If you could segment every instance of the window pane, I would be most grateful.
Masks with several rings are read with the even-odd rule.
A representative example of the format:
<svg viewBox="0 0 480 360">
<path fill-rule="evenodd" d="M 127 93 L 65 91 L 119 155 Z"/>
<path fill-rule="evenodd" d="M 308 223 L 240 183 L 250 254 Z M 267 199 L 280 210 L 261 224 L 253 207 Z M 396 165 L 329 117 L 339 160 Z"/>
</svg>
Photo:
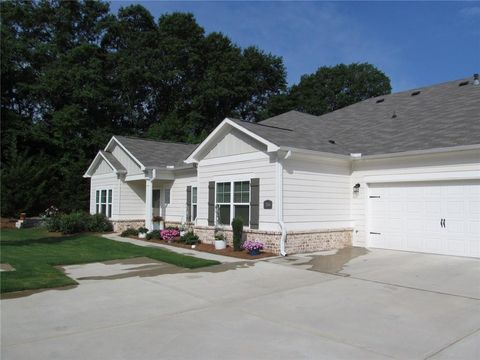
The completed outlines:
<svg viewBox="0 0 480 360">
<path fill-rule="evenodd" d="M 217 183 L 217 203 L 230 203 L 230 190 L 231 186 L 230 183 Z"/>
<path fill-rule="evenodd" d="M 192 190 L 192 203 L 196 204 L 197 202 L 197 187 L 193 187 Z"/>
<path fill-rule="evenodd" d="M 108 206 L 108 216 L 110 219 L 112 211 L 112 206 L 110 203 Z"/>
<path fill-rule="evenodd" d="M 112 189 L 108 190 L 108 203 L 110 203 L 111 205 L 112 201 L 112 190 L 110 190 Z"/>
<path fill-rule="evenodd" d="M 244 225 L 245 226 L 249 226 L 249 205 L 235 205 L 234 208 L 235 213 L 235 217 L 239 217 L 242 218 Z"/>
<path fill-rule="evenodd" d="M 98 215 L 99 211 L 99 206 L 100 205 L 96 204 L 96 211 L 95 211 Z"/>
<path fill-rule="evenodd" d="M 98 189 L 96 192 L 96 203 L 99 203 L 100 193 L 100 192 Z"/>
<path fill-rule="evenodd" d="M 243 194 L 242 192 L 242 200 L 241 202 L 245 203 L 249 203 L 250 199 L 249 198 L 249 194 L 248 192 L 244 192 Z"/>
<path fill-rule="evenodd" d="M 230 205 L 220 205 L 219 212 L 219 220 L 220 224 L 225 225 L 229 225 L 230 223 Z"/>
<path fill-rule="evenodd" d="M 170 189 L 165 189 L 165 204 L 170 204 Z"/>
<path fill-rule="evenodd" d="M 101 201 L 102 203 L 106 203 L 107 190 L 106 192 L 106 190 L 102 190 L 101 193 Z"/>
<path fill-rule="evenodd" d="M 107 215 L 106 210 L 106 204 L 102 204 L 101 207 L 101 213 L 105 215 Z"/>
<path fill-rule="evenodd" d="M 192 208 L 192 220 L 195 220 L 197 217 L 197 205 L 193 205 Z"/>
<path fill-rule="evenodd" d="M 237 203 L 249 203 L 249 189 L 250 185 L 248 180 L 243 182 L 235 182 L 234 185 L 234 202 Z"/>
</svg>

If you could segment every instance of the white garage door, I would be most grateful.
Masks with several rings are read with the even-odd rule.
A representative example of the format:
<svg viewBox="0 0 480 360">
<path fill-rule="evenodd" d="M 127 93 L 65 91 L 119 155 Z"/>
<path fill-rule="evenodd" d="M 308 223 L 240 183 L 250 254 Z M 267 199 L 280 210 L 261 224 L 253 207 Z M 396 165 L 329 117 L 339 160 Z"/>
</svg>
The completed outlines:
<svg viewBox="0 0 480 360">
<path fill-rule="evenodd" d="M 368 227 L 370 247 L 463 256 L 480 257 L 480 180 L 470 181 L 447 181 L 383 184 L 369 184 L 369 215 Z"/>
</svg>

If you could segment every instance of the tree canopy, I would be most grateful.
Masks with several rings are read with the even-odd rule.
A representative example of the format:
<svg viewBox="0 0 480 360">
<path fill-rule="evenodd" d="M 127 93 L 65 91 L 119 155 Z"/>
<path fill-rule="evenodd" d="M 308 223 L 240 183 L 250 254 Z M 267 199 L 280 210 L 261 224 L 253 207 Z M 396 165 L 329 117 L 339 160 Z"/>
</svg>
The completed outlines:
<svg viewBox="0 0 480 360">
<path fill-rule="evenodd" d="M 340 65 L 332 68 L 320 68 L 317 73 L 302 77 L 299 84 L 287 89 L 285 68 L 281 57 L 267 53 L 256 47 L 241 48 L 220 32 L 206 33 L 190 13 L 165 14 L 156 19 L 141 4 L 120 8 L 117 14 L 111 14 L 108 3 L 100 1 L 22 0 L 0 1 L 1 27 L 1 215 L 15 215 L 23 211 L 35 215 L 52 204 L 66 211 L 88 209 L 89 183 L 82 175 L 97 152 L 113 134 L 130 135 L 175 141 L 199 142 L 226 117 L 231 116 L 253 121 L 294 108 L 318 114 L 344 106 L 367 97 L 391 91 L 388 78 L 369 64 Z"/>
<path fill-rule="evenodd" d="M 315 115 L 321 115 L 375 96 L 389 94 L 391 90 L 390 79 L 382 72 L 369 63 L 354 63 L 349 65 L 341 64 L 331 67 L 321 66 L 315 73 L 302 76 L 299 83 L 293 86 L 283 93 L 270 97 L 268 104 L 261 117 L 265 118 L 280 114 L 290 110 L 296 110 Z"/>
</svg>

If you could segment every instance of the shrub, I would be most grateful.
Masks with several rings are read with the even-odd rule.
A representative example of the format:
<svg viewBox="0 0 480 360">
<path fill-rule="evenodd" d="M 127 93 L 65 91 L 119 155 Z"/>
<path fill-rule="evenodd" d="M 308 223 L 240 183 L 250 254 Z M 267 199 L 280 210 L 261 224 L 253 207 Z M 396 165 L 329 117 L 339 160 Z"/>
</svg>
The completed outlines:
<svg viewBox="0 0 480 360">
<path fill-rule="evenodd" d="M 120 236 L 125 237 L 138 236 L 138 231 L 136 229 L 132 228 L 128 228 L 122 232 Z"/>
<path fill-rule="evenodd" d="M 147 233 L 146 238 L 148 240 L 159 240 L 161 239 L 161 235 L 159 230 L 152 230 L 151 232 Z"/>
<path fill-rule="evenodd" d="M 243 220 L 239 217 L 235 217 L 232 221 L 231 226 L 232 224 L 233 238 L 233 245 L 234 251 L 241 251 L 242 247 L 243 224 Z"/>
<path fill-rule="evenodd" d="M 161 233 L 161 238 L 164 240 L 171 241 L 180 235 L 180 234 L 179 230 L 175 229 L 164 229 L 166 230 L 161 230 L 160 235 Z"/>
<path fill-rule="evenodd" d="M 57 215 L 45 218 L 45 222 L 44 222 L 46 229 L 50 232 L 61 232 L 61 214 L 55 214 Z"/>
<path fill-rule="evenodd" d="M 91 216 L 89 230 L 93 232 L 106 232 L 113 231 L 113 226 L 112 224 L 105 215 L 101 214 L 95 214 Z"/>
<path fill-rule="evenodd" d="M 198 243 L 199 241 L 199 239 L 197 235 L 192 232 L 194 231 L 189 231 L 180 238 L 180 242 L 181 241 L 188 245 L 194 245 Z"/>
<path fill-rule="evenodd" d="M 59 223 L 60 231 L 64 234 L 73 234 L 78 233 L 85 232 L 90 230 L 91 219 L 91 215 L 85 212 L 74 212 L 70 214 L 64 214 L 60 216 Z"/>
</svg>

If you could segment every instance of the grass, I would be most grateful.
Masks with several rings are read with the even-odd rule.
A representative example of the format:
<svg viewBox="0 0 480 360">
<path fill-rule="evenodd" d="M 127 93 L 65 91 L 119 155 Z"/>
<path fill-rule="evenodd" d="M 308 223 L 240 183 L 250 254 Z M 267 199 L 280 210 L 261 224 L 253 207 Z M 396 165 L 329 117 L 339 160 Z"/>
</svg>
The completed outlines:
<svg viewBox="0 0 480 360">
<path fill-rule="evenodd" d="M 1 248 L 0 263 L 7 263 L 14 267 L 16 271 L 0 272 L 0 293 L 31 289 L 50 288 L 78 284 L 73 280 L 53 266 L 78 264 L 120 259 L 126 259 L 140 257 L 145 257 L 187 268 L 196 268 L 218 264 L 220 262 L 182 255 L 164 249 L 143 247 L 107 239 L 91 234 L 82 234 L 70 236 L 60 236 L 56 234 L 49 234 L 45 229 L 0 229 L 0 244 Z"/>
</svg>

